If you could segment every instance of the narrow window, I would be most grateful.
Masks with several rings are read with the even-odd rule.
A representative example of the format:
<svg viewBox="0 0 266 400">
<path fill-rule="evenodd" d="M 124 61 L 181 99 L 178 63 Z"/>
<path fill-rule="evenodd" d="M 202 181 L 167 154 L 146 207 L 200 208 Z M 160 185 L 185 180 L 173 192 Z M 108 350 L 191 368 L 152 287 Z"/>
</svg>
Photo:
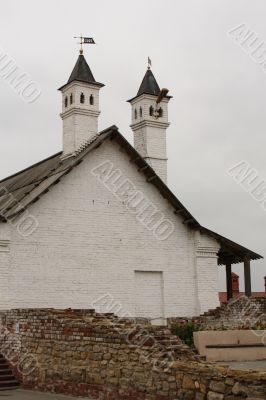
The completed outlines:
<svg viewBox="0 0 266 400">
<path fill-rule="evenodd" d="M 73 102 L 73 94 L 71 92 L 70 99 L 70 106 Z"/>
<path fill-rule="evenodd" d="M 154 112 L 154 110 L 153 106 L 150 106 L 149 111 L 149 115 L 152 116 L 153 116 Z"/>
<path fill-rule="evenodd" d="M 68 105 L 68 99 L 69 98 L 65 97 L 65 107 L 69 106 Z"/>
<path fill-rule="evenodd" d="M 81 93 L 80 98 L 80 103 L 83 104 L 84 104 L 85 100 L 85 97 L 83 93 Z"/>
<path fill-rule="evenodd" d="M 136 108 L 134 112 L 135 114 L 135 119 L 137 119 L 137 110 Z"/>
<path fill-rule="evenodd" d="M 94 103 L 94 99 L 93 95 L 90 95 L 90 105 L 93 105 Z"/>
<path fill-rule="evenodd" d="M 163 110 L 160 106 L 158 113 L 159 111 L 159 117 L 163 117 Z"/>
<path fill-rule="evenodd" d="M 140 107 L 139 113 L 140 111 L 140 116 L 142 119 L 142 107 Z"/>
</svg>

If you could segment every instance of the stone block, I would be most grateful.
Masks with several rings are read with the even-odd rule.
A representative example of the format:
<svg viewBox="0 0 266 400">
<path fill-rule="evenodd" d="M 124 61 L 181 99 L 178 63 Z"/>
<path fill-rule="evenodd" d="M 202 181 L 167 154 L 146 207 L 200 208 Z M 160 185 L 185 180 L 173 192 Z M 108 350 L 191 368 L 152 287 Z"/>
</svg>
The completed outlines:
<svg viewBox="0 0 266 400">
<path fill-rule="evenodd" d="M 224 393 L 225 393 L 226 386 L 224 382 L 220 381 L 211 381 L 210 383 L 210 387 L 211 391 L 215 392 Z"/>
<path fill-rule="evenodd" d="M 207 397 L 208 400 L 222 400 L 224 399 L 224 395 L 223 394 L 211 391 L 209 391 Z"/>
</svg>

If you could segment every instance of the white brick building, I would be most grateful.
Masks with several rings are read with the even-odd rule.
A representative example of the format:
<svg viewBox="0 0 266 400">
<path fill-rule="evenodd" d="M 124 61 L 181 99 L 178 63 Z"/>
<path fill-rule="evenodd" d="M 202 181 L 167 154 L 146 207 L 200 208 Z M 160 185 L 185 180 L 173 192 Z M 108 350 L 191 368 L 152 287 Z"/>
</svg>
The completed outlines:
<svg viewBox="0 0 266 400">
<path fill-rule="evenodd" d="M 24 307 L 91 308 L 104 312 L 113 311 L 121 315 L 151 317 L 157 323 L 168 317 L 195 315 L 219 305 L 217 276 L 218 270 L 217 263 L 226 265 L 229 297 L 230 287 L 231 263 L 244 261 L 246 281 L 246 294 L 250 295 L 250 260 L 260 258 L 257 254 L 201 226 L 166 186 L 167 176 L 166 132 L 168 125 L 168 103 L 171 98 L 166 91 L 160 89 L 150 69 L 146 73 L 137 95 L 129 101 L 132 108 L 132 126 L 135 149 L 130 145 L 114 125 L 99 134 L 98 127 L 100 83 L 96 82 L 83 55 L 81 53 L 67 84 L 62 87 L 63 151 L 0 182 L 0 309 Z"/>
</svg>

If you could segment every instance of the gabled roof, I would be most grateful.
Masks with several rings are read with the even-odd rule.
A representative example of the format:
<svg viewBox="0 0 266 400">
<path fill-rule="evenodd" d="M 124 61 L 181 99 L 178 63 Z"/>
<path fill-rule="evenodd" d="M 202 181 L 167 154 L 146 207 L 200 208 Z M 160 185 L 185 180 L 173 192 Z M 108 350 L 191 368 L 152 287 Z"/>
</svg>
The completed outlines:
<svg viewBox="0 0 266 400">
<path fill-rule="evenodd" d="M 98 86 L 104 86 L 103 84 L 96 82 L 96 81 L 86 60 L 82 53 L 80 54 L 72 72 L 68 80 L 67 84 L 63 85 L 59 90 L 60 90 L 70 83 L 74 81 L 84 82 L 87 83 L 94 84 Z"/>
<path fill-rule="evenodd" d="M 133 163 L 146 178 L 148 184 L 153 184 L 158 190 L 163 197 L 169 201 L 173 208 L 173 212 L 181 217 L 184 223 L 192 229 L 200 230 L 201 232 L 213 237 L 220 243 L 221 248 L 218 254 L 218 264 L 224 264 L 227 262 L 235 263 L 242 262 L 247 255 L 253 260 L 262 258 L 262 256 L 218 234 L 202 226 L 183 205 L 160 178 L 151 167 L 125 138 L 121 135 L 116 126 L 111 127 L 94 136 L 75 156 L 61 160 L 61 152 L 54 155 L 20 172 L 0 181 L 0 218 L 4 222 L 23 212 L 29 205 L 37 201 L 41 196 L 49 191 L 55 184 L 59 183 L 61 178 L 82 162 L 84 158 L 92 151 L 100 146 L 104 141 L 109 139 L 115 142 L 125 150 L 129 157 L 129 161 Z"/>
</svg>

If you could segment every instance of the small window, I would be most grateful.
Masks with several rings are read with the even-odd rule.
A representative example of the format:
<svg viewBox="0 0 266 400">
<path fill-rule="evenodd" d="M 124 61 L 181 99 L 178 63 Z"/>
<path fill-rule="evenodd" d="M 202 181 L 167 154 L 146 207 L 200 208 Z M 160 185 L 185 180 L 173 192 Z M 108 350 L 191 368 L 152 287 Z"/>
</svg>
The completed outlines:
<svg viewBox="0 0 266 400">
<path fill-rule="evenodd" d="M 90 95 L 90 105 L 93 105 L 94 103 L 94 99 L 93 95 Z"/>
<path fill-rule="evenodd" d="M 141 106 L 139 111 L 140 115 L 140 118 L 142 118 L 142 108 Z"/>
<path fill-rule="evenodd" d="M 81 93 L 80 98 L 80 103 L 83 104 L 84 104 L 85 100 L 85 97 L 83 93 Z"/>
<path fill-rule="evenodd" d="M 69 98 L 65 97 L 65 107 L 69 106 L 68 105 L 68 99 Z"/>
<path fill-rule="evenodd" d="M 158 111 L 159 117 L 163 117 L 163 109 L 160 107 Z"/>
<path fill-rule="evenodd" d="M 137 110 L 136 108 L 134 112 L 135 118 L 136 120 L 137 118 Z"/>
<path fill-rule="evenodd" d="M 149 115 L 152 116 L 153 116 L 154 112 L 154 110 L 153 106 L 150 106 L 149 111 Z"/>
<path fill-rule="evenodd" d="M 73 94 L 71 92 L 70 99 L 70 106 L 73 102 Z"/>
</svg>

